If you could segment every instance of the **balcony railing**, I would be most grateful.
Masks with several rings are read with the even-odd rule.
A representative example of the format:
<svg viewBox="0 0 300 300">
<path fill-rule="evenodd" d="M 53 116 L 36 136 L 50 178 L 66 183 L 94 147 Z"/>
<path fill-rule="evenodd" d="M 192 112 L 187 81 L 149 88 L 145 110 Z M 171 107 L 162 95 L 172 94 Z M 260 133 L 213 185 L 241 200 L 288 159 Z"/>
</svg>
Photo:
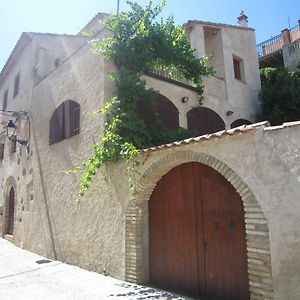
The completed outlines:
<svg viewBox="0 0 300 300">
<path fill-rule="evenodd" d="M 290 29 L 290 34 L 291 42 L 293 42 L 299 40 L 300 40 L 300 29 L 299 25 L 298 25 L 294 26 L 294 27 Z"/>
<path fill-rule="evenodd" d="M 299 24 L 293 27 L 288 30 L 283 30 L 282 33 L 263 42 L 259 44 L 257 44 L 257 52 L 259 57 L 261 57 L 270 54 L 279 50 L 285 45 L 295 41 L 300 40 L 300 22 Z M 284 31 L 287 35 L 283 36 Z"/>
<path fill-rule="evenodd" d="M 282 48 L 283 44 L 282 35 L 280 34 L 267 40 L 257 45 L 257 52 L 259 56 L 259 57 L 264 56 L 268 54 L 272 53 Z"/>
<path fill-rule="evenodd" d="M 167 68 L 154 68 L 149 72 L 150 76 L 151 74 L 168 79 L 193 87 L 197 87 L 196 86 L 192 81 L 186 80 L 182 72 L 178 70 L 175 70 Z"/>
</svg>

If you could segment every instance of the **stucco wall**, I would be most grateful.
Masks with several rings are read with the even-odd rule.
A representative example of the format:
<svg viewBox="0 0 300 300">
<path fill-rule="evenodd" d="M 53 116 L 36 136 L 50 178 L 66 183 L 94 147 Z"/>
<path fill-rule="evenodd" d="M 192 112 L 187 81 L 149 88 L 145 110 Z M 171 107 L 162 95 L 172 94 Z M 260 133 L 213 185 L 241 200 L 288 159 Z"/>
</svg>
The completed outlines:
<svg viewBox="0 0 300 300">
<path fill-rule="evenodd" d="M 45 79 L 41 81 L 35 86 L 33 94 L 32 113 L 34 156 L 33 161 L 34 171 L 34 186 L 35 196 L 37 200 L 32 208 L 32 222 L 27 224 L 26 229 L 28 235 L 23 245 L 30 250 L 96 271 L 106 273 L 116 277 L 124 277 L 124 242 L 120 244 L 124 235 L 124 219 L 126 203 L 122 199 L 126 193 L 121 183 L 112 191 L 110 176 L 122 176 L 122 169 L 105 172 L 100 172 L 99 177 L 95 180 L 95 184 L 77 206 L 76 202 L 79 185 L 79 176 L 67 175 L 63 171 L 73 168 L 89 157 L 93 152 L 92 144 L 101 132 L 99 128 L 103 126 L 103 119 L 101 114 L 93 116 L 93 112 L 103 107 L 106 100 L 110 99 L 113 87 L 106 77 L 107 73 L 113 69 L 112 65 L 104 61 L 102 57 L 91 55 L 92 49 L 87 45 L 73 55 Z M 71 138 L 49 146 L 49 120 L 58 105 L 67 100 L 73 100 L 79 103 L 81 107 L 80 118 L 80 133 Z"/>
<path fill-rule="evenodd" d="M 23 217 L 28 212 L 32 196 L 32 170 L 30 161 L 31 157 L 31 153 L 17 143 L 16 153 L 11 153 L 12 143 L 6 138 L 4 129 L 2 125 L 0 135 L 0 142 L 5 144 L 4 149 L 4 159 L 0 161 L 0 182 L 1 186 L 0 201 L 0 205 L 4 211 L 10 188 L 13 186 L 16 194 L 15 219 L 14 226 L 16 230 L 15 240 L 20 246 L 20 239 L 24 232 L 22 227 Z M 1 110 L 4 93 L 8 88 L 8 93 L 7 110 L 18 111 L 29 110 L 32 93 L 32 89 L 33 79 L 31 66 L 32 58 L 32 45 L 29 38 L 24 38 L 23 42 L 19 50 L 21 56 L 15 57 L 14 64 L 10 67 L 10 71 L 1 82 L 0 90 Z M 21 139 L 28 139 L 29 135 L 29 121 L 19 117 L 16 123 L 17 129 L 16 134 Z M 18 73 L 20 74 L 19 89 L 19 93 L 13 98 L 14 88 L 14 80 Z M 16 120 L 16 117 L 11 117 L 0 114 L 0 122 L 6 125 L 9 119 Z M 1 228 L 4 220 L 0 215 L 0 228 L 1 234 L 4 234 L 5 228 Z"/>
<path fill-rule="evenodd" d="M 228 111 L 233 111 L 233 113 L 229 118 L 228 122 L 232 122 L 237 119 L 242 118 L 254 122 L 254 116 L 258 108 L 258 93 L 261 87 L 260 82 L 258 61 L 256 47 L 255 33 L 253 29 L 235 26 L 231 26 L 214 23 L 209 23 L 195 21 L 188 25 L 192 28 L 189 34 L 192 46 L 196 49 L 195 53 L 196 57 L 200 57 L 207 55 L 215 54 L 212 63 L 217 70 L 216 75 L 204 80 L 205 90 L 205 100 L 204 104 L 216 111 L 222 116 Z M 235 79 L 233 65 L 233 55 L 243 60 L 244 77 L 243 81 Z M 213 32 L 205 34 L 205 31 Z M 215 29 L 217 33 L 213 33 Z"/>
<path fill-rule="evenodd" d="M 300 55 L 300 40 L 296 41 L 284 46 L 283 45 L 282 52 L 284 63 L 285 68 L 286 68 L 290 71 L 298 71 L 300 70 L 296 67 L 299 65 Z"/>
</svg>

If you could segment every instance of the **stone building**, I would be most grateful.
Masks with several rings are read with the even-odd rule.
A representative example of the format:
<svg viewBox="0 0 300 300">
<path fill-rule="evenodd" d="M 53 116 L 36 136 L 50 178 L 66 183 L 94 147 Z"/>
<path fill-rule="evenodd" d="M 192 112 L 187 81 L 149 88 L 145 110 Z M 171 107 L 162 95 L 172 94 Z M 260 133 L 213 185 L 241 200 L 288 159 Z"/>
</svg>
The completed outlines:
<svg viewBox="0 0 300 300">
<path fill-rule="evenodd" d="M 204 106 L 199 107 L 196 93 L 192 84 L 181 79 L 180 74 L 175 78 L 155 70 L 144 76 L 148 86 L 160 90 L 158 100 L 175 112 L 172 116 L 175 125 L 198 130 L 199 137 L 141 151 L 142 165 L 135 185 L 136 194 L 128 188 L 128 175 L 124 163 L 108 164 L 99 170 L 92 186 L 80 201 L 76 203 L 79 177 L 65 174 L 64 170 L 72 168 L 92 154 L 93 150 L 91 146 L 104 122 L 102 115 L 94 117 L 90 114 L 101 107 L 113 95 L 114 87 L 106 74 L 116 69 L 112 63 L 91 54 L 88 37 L 50 34 L 23 33 L 0 74 L 0 97 L 2 106 L 1 125 L 6 126 L 10 119 L 15 126 L 17 140 L 7 138 L 5 128 L 0 138 L 0 204 L 2 208 L 0 227 L 2 236 L 19 246 L 39 254 L 132 282 L 148 284 L 195 296 L 206 295 L 216 299 L 226 292 L 229 299 L 299 299 L 299 213 L 298 204 L 300 170 L 299 151 L 299 123 L 290 123 L 270 128 L 266 122 L 244 126 L 254 121 L 260 84 L 254 30 L 247 27 L 247 18 L 242 14 L 240 21 L 243 26 L 238 26 L 196 21 L 187 22 L 186 29 L 197 56 L 213 54 L 211 63 L 216 69 L 216 75 L 205 80 Z M 101 39 L 111 33 L 96 21 L 106 16 L 99 13 L 83 30 L 99 27 L 97 38 Z"/>
</svg>

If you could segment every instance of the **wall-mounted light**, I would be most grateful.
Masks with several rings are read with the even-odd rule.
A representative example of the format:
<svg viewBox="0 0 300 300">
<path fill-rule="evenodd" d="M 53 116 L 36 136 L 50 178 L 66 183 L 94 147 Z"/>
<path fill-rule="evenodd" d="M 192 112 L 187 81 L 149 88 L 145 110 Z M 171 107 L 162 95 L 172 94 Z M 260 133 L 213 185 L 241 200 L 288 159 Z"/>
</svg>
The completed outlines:
<svg viewBox="0 0 300 300">
<path fill-rule="evenodd" d="M 183 98 L 182 96 L 181 102 L 183 103 L 187 103 L 189 101 L 189 97 L 188 96 L 184 96 Z"/>
<path fill-rule="evenodd" d="M 6 130 L 6 136 L 10 139 L 14 136 L 16 131 L 16 127 L 12 120 L 9 120 L 8 124 L 5 126 Z"/>
<path fill-rule="evenodd" d="M 6 130 L 6 136 L 7 136 L 9 140 L 18 142 L 20 144 L 23 146 L 26 146 L 28 142 L 27 140 L 16 139 L 18 138 L 15 136 L 16 130 L 16 126 L 12 120 L 9 120 L 8 124 L 5 126 Z"/>
<path fill-rule="evenodd" d="M 229 111 L 226 112 L 227 117 L 228 116 L 231 116 L 234 112 L 229 110 Z"/>
</svg>

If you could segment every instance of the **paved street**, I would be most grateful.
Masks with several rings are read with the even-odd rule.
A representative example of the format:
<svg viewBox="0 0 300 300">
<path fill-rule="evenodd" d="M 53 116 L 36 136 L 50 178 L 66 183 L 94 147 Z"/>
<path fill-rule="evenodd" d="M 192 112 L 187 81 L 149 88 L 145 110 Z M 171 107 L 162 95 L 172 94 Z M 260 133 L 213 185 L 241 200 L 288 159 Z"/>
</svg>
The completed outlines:
<svg viewBox="0 0 300 300">
<path fill-rule="evenodd" d="M 152 288 L 130 284 L 110 277 L 108 277 L 57 261 L 49 261 L 42 257 L 33 253 L 23 250 L 0 238 L 0 299 L 3 300 L 42 300 L 58 300 L 62 299 L 71 300 L 76 299 L 80 300 L 89 299 L 156 299 L 189 299 L 173 295 L 167 292 L 156 290 Z"/>
</svg>

